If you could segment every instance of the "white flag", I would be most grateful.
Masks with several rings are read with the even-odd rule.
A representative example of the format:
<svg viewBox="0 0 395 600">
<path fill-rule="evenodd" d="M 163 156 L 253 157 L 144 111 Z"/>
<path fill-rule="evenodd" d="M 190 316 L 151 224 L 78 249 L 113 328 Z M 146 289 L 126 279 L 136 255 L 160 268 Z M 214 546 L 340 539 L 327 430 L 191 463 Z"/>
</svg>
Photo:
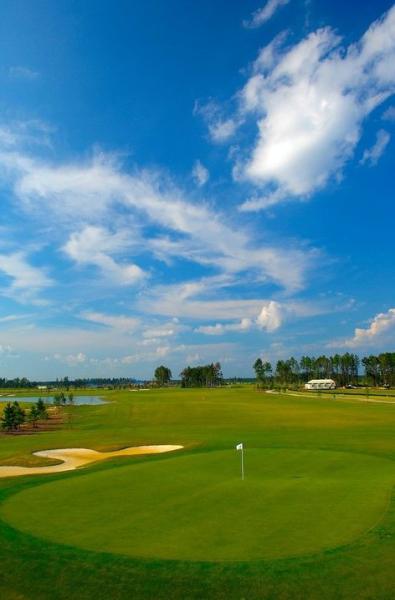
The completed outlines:
<svg viewBox="0 0 395 600">
<path fill-rule="evenodd" d="M 243 450 L 243 443 L 240 443 L 236 445 L 236 450 Z"/>
</svg>

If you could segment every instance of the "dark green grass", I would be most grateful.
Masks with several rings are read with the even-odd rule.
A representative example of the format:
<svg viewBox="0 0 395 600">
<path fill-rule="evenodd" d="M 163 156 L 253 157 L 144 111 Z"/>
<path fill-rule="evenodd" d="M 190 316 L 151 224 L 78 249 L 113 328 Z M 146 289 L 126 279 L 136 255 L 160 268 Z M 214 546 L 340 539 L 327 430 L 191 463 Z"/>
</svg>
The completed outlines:
<svg viewBox="0 0 395 600">
<path fill-rule="evenodd" d="M 74 408 L 73 428 L 23 437 L 0 436 L 0 459 L 3 464 L 16 458 L 27 465 L 32 450 L 58 447 L 79 446 L 106 449 L 145 443 L 180 443 L 187 446 L 182 455 L 120 459 L 68 474 L 0 481 L 0 495 L 11 505 L 15 501 L 15 513 L 21 509 L 20 501 L 29 494 L 50 505 L 37 506 L 26 504 L 22 514 L 26 530 L 40 519 L 40 536 L 45 528 L 52 537 L 50 524 L 72 534 L 77 528 L 65 527 L 67 514 L 76 517 L 77 496 L 71 493 L 72 488 L 86 493 L 92 480 L 91 506 L 103 506 L 94 485 L 110 495 L 112 484 L 103 488 L 104 481 L 131 481 L 137 469 L 149 480 L 151 468 L 160 478 L 164 468 L 175 468 L 179 461 L 197 461 L 200 474 L 208 471 L 203 468 L 206 458 L 210 463 L 210 474 L 217 459 L 241 440 L 248 448 L 260 448 L 255 457 L 288 450 L 286 462 L 297 476 L 303 461 L 294 461 L 298 449 L 311 451 L 311 457 L 322 456 L 319 451 L 344 452 L 345 460 L 321 465 L 318 470 L 306 460 L 304 475 L 311 480 L 318 478 L 328 484 L 320 496 L 324 501 L 324 511 L 338 504 L 345 512 L 346 527 L 327 527 L 342 535 L 326 544 L 327 550 L 306 546 L 300 556 L 238 562 L 181 561 L 128 557 L 112 553 L 105 541 L 94 552 L 73 546 L 74 540 L 62 539 L 60 544 L 21 532 L 15 525 L 22 525 L 22 520 L 12 526 L 3 521 L 0 528 L 0 598 L 58 599 L 195 598 L 271 598 L 337 598 L 380 599 L 392 598 L 395 585 L 393 558 L 395 554 L 395 514 L 393 501 L 385 505 L 389 485 L 388 460 L 395 457 L 395 412 L 393 406 L 301 397 L 272 397 L 245 387 L 225 390 L 160 390 L 153 392 L 112 394 L 116 402 L 102 406 Z M 219 523 L 215 516 L 224 511 L 217 498 L 208 509 L 200 502 L 203 516 L 211 511 L 213 524 Z M 291 481 L 289 507 L 292 513 L 298 482 L 306 484 L 302 477 Z M 289 545 L 293 530 L 291 518 L 278 540 Z M 300 535 L 302 541 L 319 542 L 323 529 Z M 51 489 L 55 490 L 70 489 L 70 495 L 58 494 L 55 503 L 41 491 Z M 186 502 L 179 517 L 189 521 L 190 505 Z M 277 477 L 262 472 L 261 481 L 274 481 Z M 339 478 L 346 483 L 331 496 Z M 193 486 L 193 478 L 185 477 L 184 485 Z M 152 496 L 159 494 L 157 485 L 152 487 Z M 338 501 L 351 493 L 352 501 Z M 230 496 L 240 482 L 235 480 Z M 347 471 L 348 459 L 354 467 Z M 141 487 L 140 494 L 146 494 L 146 487 Z M 339 465 L 345 470 L 340 478 Z M 382 491 L 373 494 L 376 487 Z"/>
</svg>

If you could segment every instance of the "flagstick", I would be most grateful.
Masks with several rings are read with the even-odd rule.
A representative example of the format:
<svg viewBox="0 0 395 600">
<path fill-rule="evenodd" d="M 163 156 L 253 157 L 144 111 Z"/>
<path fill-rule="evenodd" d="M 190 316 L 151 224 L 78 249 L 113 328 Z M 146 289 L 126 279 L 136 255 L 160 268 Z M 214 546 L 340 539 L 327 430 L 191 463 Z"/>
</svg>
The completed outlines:
<svg viewBox="0 0 395 600">
<path fill-rule="evenodd" d="M 241 451 L 241 477 L 243 481 L 244 479 L 244 446 Z"/>
</svg>

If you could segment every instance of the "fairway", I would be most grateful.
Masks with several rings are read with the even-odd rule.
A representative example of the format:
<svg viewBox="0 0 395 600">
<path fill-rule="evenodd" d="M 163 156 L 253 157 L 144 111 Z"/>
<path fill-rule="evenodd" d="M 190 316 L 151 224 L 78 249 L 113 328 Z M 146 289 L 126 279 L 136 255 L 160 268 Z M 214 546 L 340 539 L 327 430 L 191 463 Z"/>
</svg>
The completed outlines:
<svg viewBox="0 0 395 600">
<path fill-rule="evenodd" d="M 387 459 L 347 452 L 263 448 L 246 450 L 246 480 L 240 481 L 239 456 L 234 449 L 180 455 L 160 460 L 151 460 L 59 480 L 30 488 L 13 496 L 1 506 L 1 517 L 16 528 L 47 540 L 91 550 L 105 551 L 135 557 L 205 561 L 270 559 L 316 552 L 348 543 L 376 524 L 386 509 L 395 476 L 394 464 Z"/>
</svg>

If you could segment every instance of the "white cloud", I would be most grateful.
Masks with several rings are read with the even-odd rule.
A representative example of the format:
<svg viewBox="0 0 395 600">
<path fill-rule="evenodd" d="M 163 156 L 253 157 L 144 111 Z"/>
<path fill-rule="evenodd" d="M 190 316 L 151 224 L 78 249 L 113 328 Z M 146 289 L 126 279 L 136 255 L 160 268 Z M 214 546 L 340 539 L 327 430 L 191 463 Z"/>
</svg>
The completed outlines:
<svg viewBox="0 0 395 600">
<path fill-rule="evenodd" d="M 263 306 L 261 311 L 257 318 L 257 323 L 260 328 L 265 329 L 269 332 L 273 332 L 281 326 L 283 319 L 283 311 L 281 305 L 275 301 L 271 301 Z"/>
<path fill-rule="evenodd" d="M 198 333 L 202 333 L 208 335 L 222 335 L 228 332 L 244 332 L 248 331 L 251 327 L 252 323 L 251 319 L 247 318 L 243 318 L 240 322 L 236 323 L 221 324 L 219 323 L 210 326 L 200 326 L 194 330 Z"/>
<path fill-rule="evenodd" d="M 23 320 L 30 317 L 32 315 L 26 314 L 10 314 L 12 315 L 8 315 L 0 317 L 0 323 L 7 323 L 14 322 L 19 320 Z"/>
<path fill-rule="evenodd" d="M 212 140 L 217 143 L 221 143 L 225 142 L 231 138 L 235 133 L 239 124 L 232 118 L 227 118 L 229 119 L 215 121 L 209 124 L 209 133 Z"/>
<path fill-rule="evenodd" d="M 260 311 L 255 313 L 256 318 L 246 317 L 242 318 L 241 321 L 233 323 L 218 323 L 214 325 L 200 326 L 194 331 L 208 335 L 222 335 L 228 332 L 246 332 L 252 329 L 253 327 L 265 330 L 270 333 L 278 329 L 282 324 L 286 316 L 304 313 L 297 305 L 291 303 L 287 304 L 282 304 L 276 301 L 270 300 L 260 304 L 261 306 Z M 244 309 L 247 310 L 250 308 L 245 300 Z M 306 312 L 309 313 L 308 309 Z"/>
<path fill-rule="evenodd" d="M 268 0 L 265 5 L 261 8 L 254 12 L 249 20 L 243 22 L 244 26 L 250 28 L 258 28 L 272 18 L 273 16 L 281 6 L 288 4 L 290 0 Z"/>
<path fill-rule="evenodd" d="M 198 186 L 201 187 L 206 184 L 209 179 L 210 175 L 208 169 L 202 164 L 200 160 L 197 160 L 194 165 L 192 171 L 192 176 Z"/>
<path fill-rule="evenodd" d="M 73 233 L 63 248 L 64 252 L 79 265 L 93 265 L 102 270 L 103 274 L 113 282 L 123 285 L 135 284 L 145 278 L 146 275 L 140 267 L 134 264 L 125 264 L 117 262 L 112 258 L 111 254 L 116 254 L 123 250 L 127 244 L 127 239 L 124 232 L 120 232 L 112 233 L 102 227 L 86 226 L 83 230 Z"/>
<path fill-rule="evenodd" d="M 242 120 L 240 116 L 229 117 L 224 114 L 224 111 L 215 101 L 211 100 L 205 104 L 195 103 L 193 114 L 201 116 L 207 124 L 209 136 L 212 142 L 219 144 L 223 144 L 233 137 L 239 127 L 242 123 Z"/>
<path fill-rule="evenodd" d="M 38 293 L 44 289 L 52 285 L 53 281 L 48 277 L 43 269 L 31 265 L 28 261 L 25 253 L 21 252 L 16 252 L 9 254 L 0 254 L 0 271 L 11 279 L 11 283 L 3 289 L 3 294 L 10 296 L 17 300 L 24 302 L 31 301 L 33 302 Z"/>
<path fill-rule="evenodd" d="M 123 364 L 131 364 L 140 363 L 146 361 L 154 361 L 165 357 L 169 354 L 175 350 L 169 346 L 158 346 L 154 351 L 141 353 L 137 353 L 132 355 L 128 355 L 121 358 L 120 362 Z"/>
<path fill-rule="evenodd" d="M 53 354 L 53 358 L 58 361 L 66 364 L 71 367 L 85 363 L 87 361 L 87 357 L 84 353 L 80 352 L 75 354 L 64 355 L 57 353 Z"/>
<path fill-rule="evenodd" d="M 371 148 L 365 150 L 359 164 L 363 164 L 367 163 L 371 166 L 375 166 L 384 152 L 389 142 L 391 137 L 389 133 L 382 129 L 380 129 L 377 133 L 375 142 Z"/>
<path fill-rule="evenodd" d="M 214 300 L 210 299 L 210 290 L 214 282 L 210 278 L 183 284 L 161 286 L 151 289 L 139 304 L 140 310 L 150 313 L 159 314 L 167 316 L 176 316 L 196 320 L 217 319 L 217 323 L 196 327 L 195 332 L 211 335 L 221 335 L 229 331 L 246 331 L 256 328 L 264 329 L 270 332 L 278 329 L 286 320 L 312 317 L 344 309 L 344 305 L 338 306 L 331 301 L 311 302 L 292 300 L 277 301 L 268 299 L 257 298 L 253 299 L 230 299 L 225 297 Z M 218 281 L 214 283 L 217 289 L 223 286 L 223 297 L 227 286 L 227 281 Z"/>
<path fill-rule="evenodd" d="M 176 336 L 177 334 L 186 329 L 186 327 L 180 324 L 177 318 L 174 318 L 172 321 L 159 325 L 148 327 L 143 331 L 143 337 L 146 341 L 151 340 L 151 341 L 163 338 Z"/>
<path fill-rule="evenodd" d="M 353 337 L 337 344 L 339 345 L 352 348 L 362 346 L 378 343 L 380 343 L 383 335 L 395 328 L 395 308 L 391 308 L 386 312 L 377 314 L 372 320 L 368 328 L 356 328 Z"/>
<path fill-rule="evenodd" d="M 106 326 L 119 331 L 123 332 L 128 333 L 132 332 L 136 330 L 140 323 L 139 319 L 134 317 L 130 317 L 123 315 L 110 315 L 92 311 L 88 311 L 81 314 L 82 318 L 91 322 Z"/>
<path fill-rule="evenodd" d="M 256 210 L 293 197 L 307 197 L 326 184 L 331 176 L 340 177 L 345 163 L 350 159 L 361 136 L 362 125 L 367 116 L 394 92 L 395 72 L 395 6 L 369 28 L 358 43 L 342 49 L 339 37 L 329 28 L 319 29 L 294 46 L 281 52 L 279 42 L 262 50 L 254 65 L 253 73 L 239 96 L 241 118 L 251 115 L 257 119 L 258 135 L 254 148 L 245 162 L 236 164 L 236 171 L 261 189 L 259 198 L 246 201 L 242 208 L 246 210 Z"/>
<path fill-rule="evenodd" d="M 36 161 L 23 154 L 0 149 L 0 169 L 13 184 L 15 197 L 28 213 L 37 214 L 41 224 L 43 216 L 53 213 L 59 228 L 73 231 L 63 248 L 70 258 L 82 265 L 96 265 L 113 281 L 128 283 L 141 280 L 144 274 L 137 265 L 122 264 L 114 260 L 114 253 L 121 253 L 122 247 L 148 250 L 161 260 L 168 261 L 181 258 L 213 268 L 222 273 L 239 273 L 252 270 L 261 278 L 293 290 L 302 287 L 305 273 L 315 262 L 317 255 L 314 251 L 292 248 L 260 245 L 249 231 L 233 224 L 231 220 L 205 203 L 191 203 L 184 193 L 162 174 L 148 171 L 136 171 L 132 174 L 124 173 L 114 157 L 96 156 L 89 164 L 56 166 Z M 160 228 L 156 236 L 140 240 L 137 223 L 142 221 Z M 108 231 L 101 223 L 113 223 L 114 233 Z M 76 232 L 76 221 L 84 225 Z M 125 229 L 124 221 L 129 220 L 129 229 Z"/>
<path fill-rule="evenodd" d="M 17 148 L 33 146 L 34 147 L 40 146 L 51 147 L 51 139 L 50 137 L 54 130 L 53 128 L 46 123 L 38 119 L 29 119 L 31 120 L 19 121 L 14 121 L 6 124 L 2 123 L 0 126 L 0 147 L 8 150 Z"/>
</svg>

